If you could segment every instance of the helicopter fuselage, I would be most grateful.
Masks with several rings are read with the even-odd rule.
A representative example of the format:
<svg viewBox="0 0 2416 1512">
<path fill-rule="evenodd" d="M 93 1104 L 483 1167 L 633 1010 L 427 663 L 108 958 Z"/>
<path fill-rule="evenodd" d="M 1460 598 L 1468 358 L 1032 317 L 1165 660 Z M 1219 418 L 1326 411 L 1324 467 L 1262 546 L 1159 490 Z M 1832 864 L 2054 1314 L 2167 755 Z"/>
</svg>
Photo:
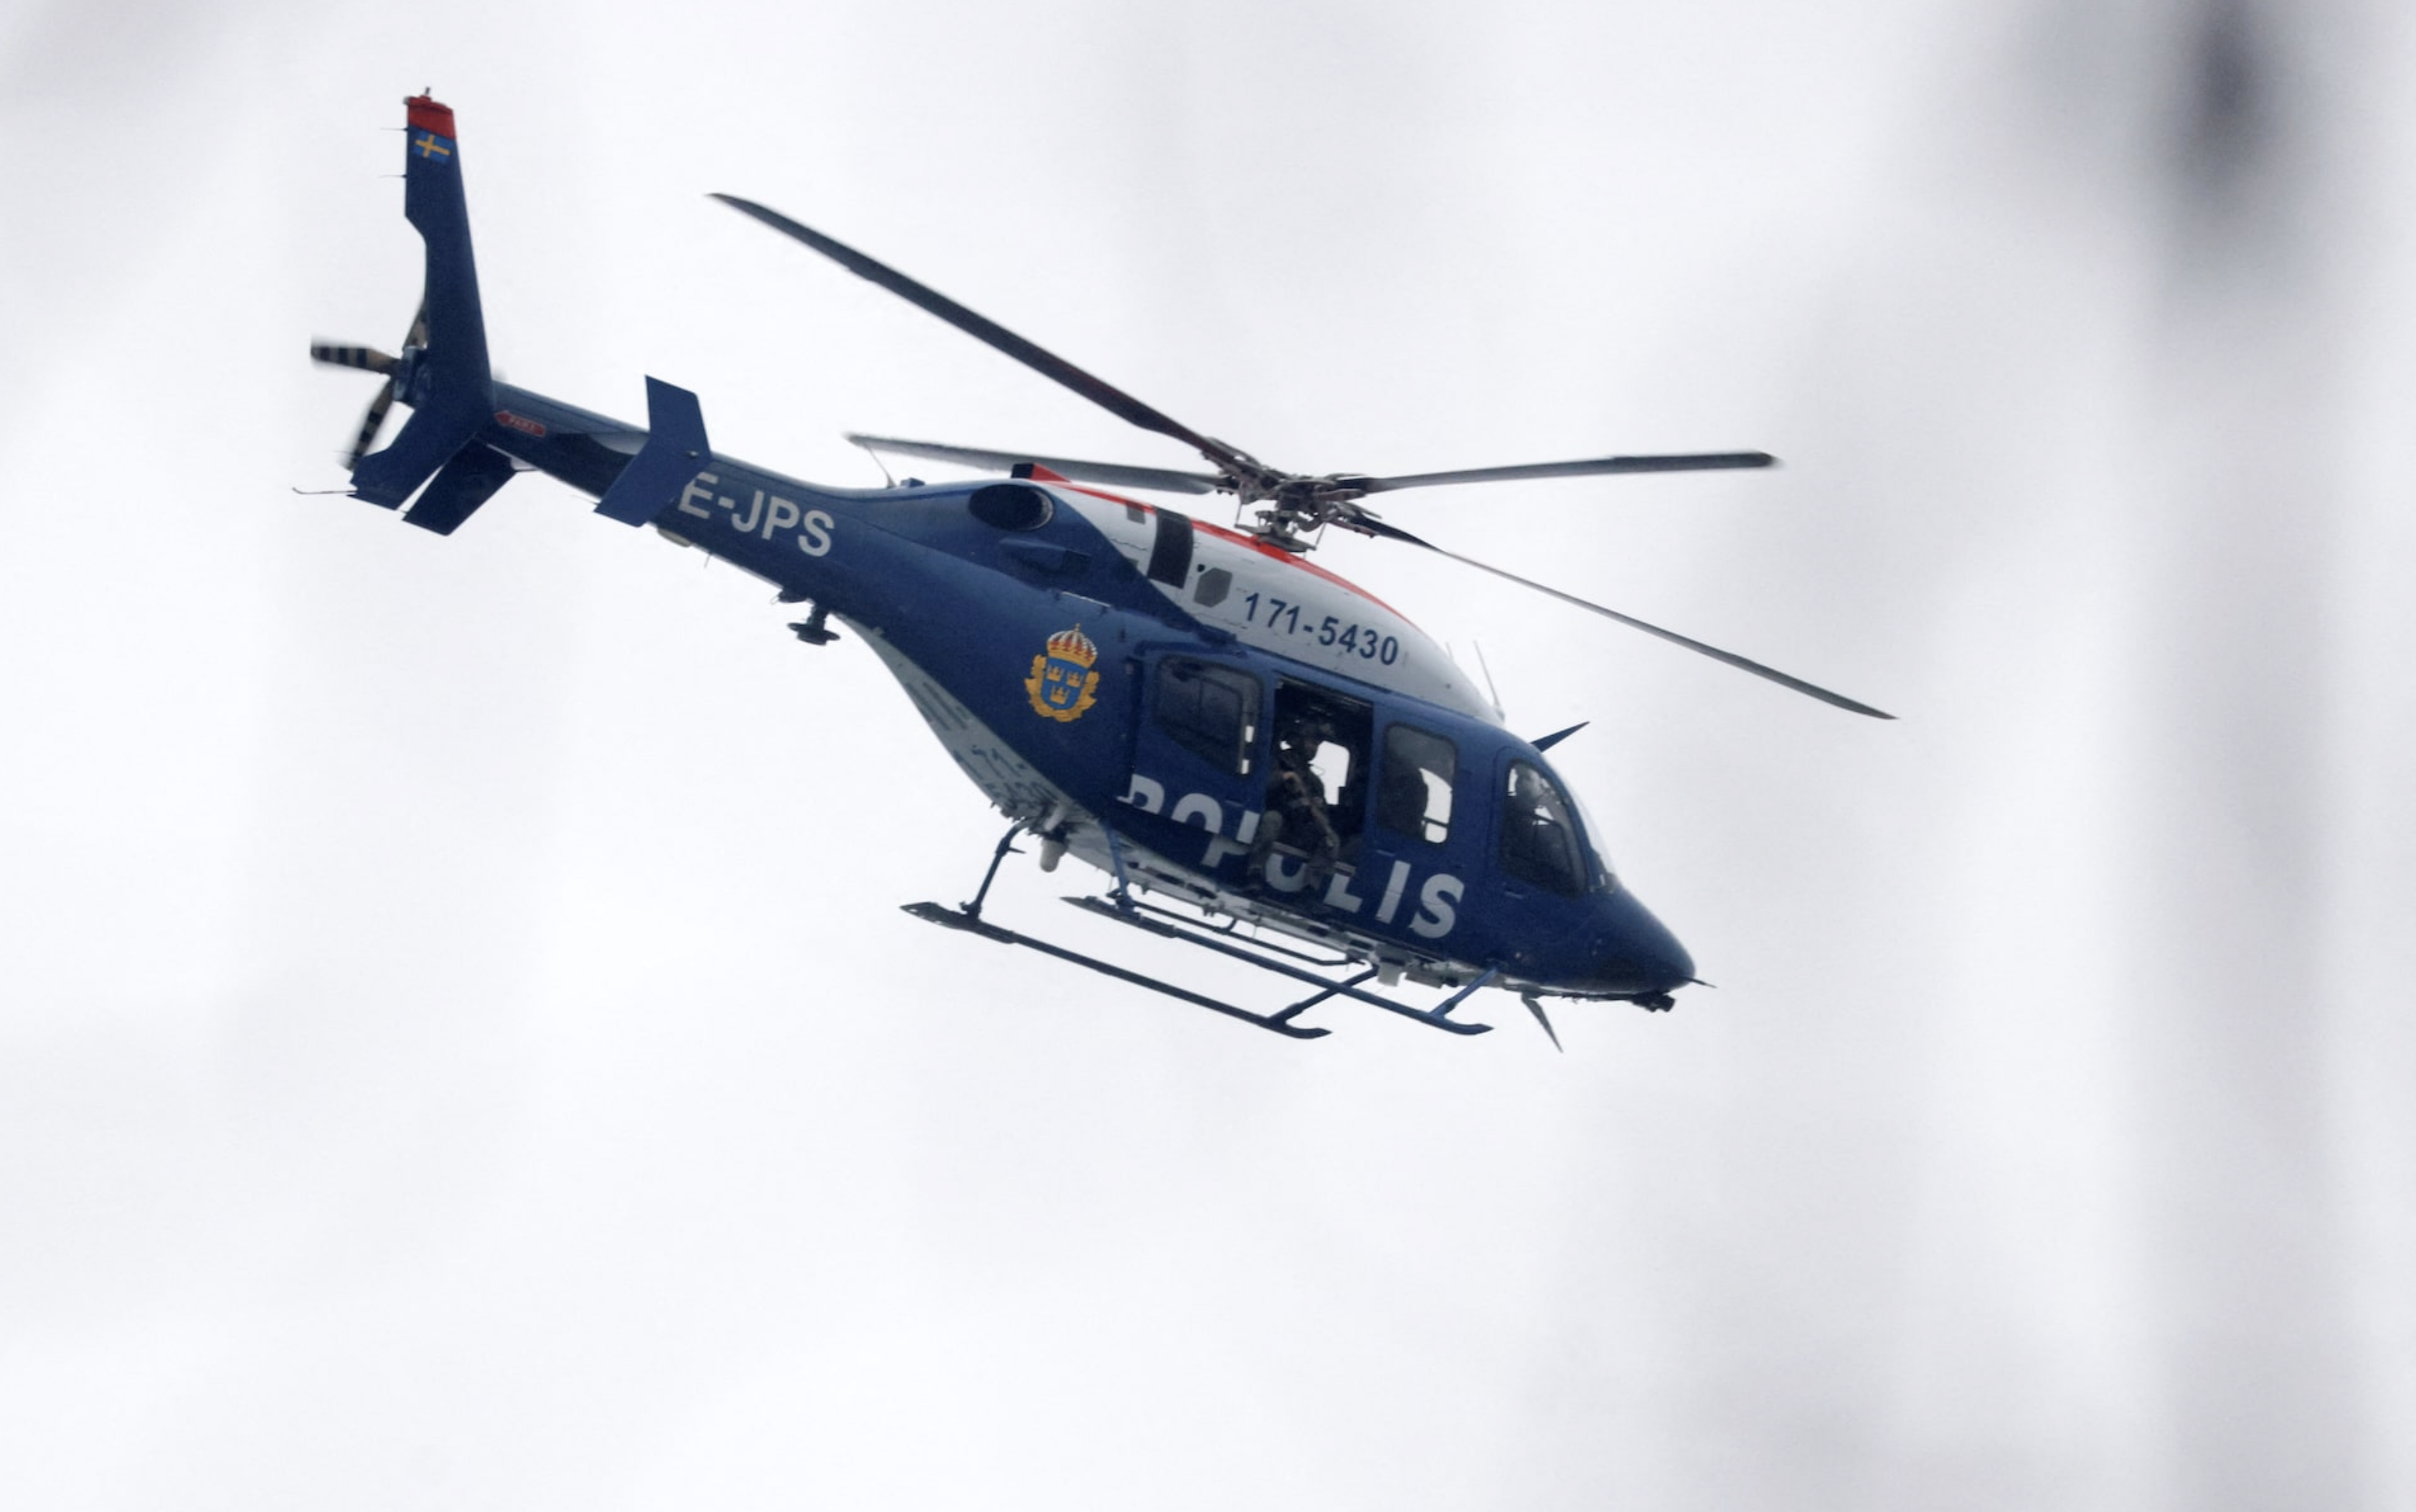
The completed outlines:
<svg viewBox="0 0 2416 1512">
<path fill-rule="evenodd" d="M 1296 555 L 1184 514 L 1049 477 L 857 490 L 825 488 L 707 452 L 651 520 L 662 537 L 740 567 L 857 631 L 886 664 L 960 768 L 1001 810 L 1056 846 L 1136 885 L 1334 947 L 1413 980 L 1457 985 L 1491 972 L 1494 985 L 1581 996 L 1652 998 L 1692 979 L 1687 954 L 1610 871 L 1539 750 L 1502 727 L 1493 707 L 1433 640 L 1372 595 Z M 476 441 L 599 497 L 611 492 L 647 432 L 500 383 L 494 416 Z"/>
<path fill-rule="evenodd" d="M 422 309 L 399 355 L 314 342 L 314 359 L 385 376 L 351 459 L 352 495 L 448 536 L 524 467 L 597 497 L 597 514 L 737 566 L 811 611 L 793 629 L 810 644 L 829 642 L 834 619 L 869 643 L 963 772 L 1017 827 L 1040 838 L 1044 868 L 1069 854 L 1114 876 L 1112 917 L 1141 921 L 1133 893 L 1157 891 L 1227 919 L 1315 942 L 1362 965 L 1365 975 L 1337 983 L 1261 952 L 1252 962 L 1322 986 L 1314 999 L 1261 1016 L 979 922 L 980 896 L 959 911 L 910 904 L 918 916 L 1008 940 L 1305 1038 L 1323 1032 L 1290 1022 L 1308 1004 L 1342 993 L 1463 1034 L 1449 1009 L 1479 986 L 1669 1005 L 1669 991 L 1693 979 L 1688 955 L 1609 869 L 1537 745 L 1518 738 L 1441 647 L 1375 596 L 1302 558 L 1286 513 L 1250 536 L 1020 465 L 1014 479 L 852 491 L 810 484 L 714 451 L 697 396 L 650 376 L 643 430 L 493 379 L 489 360 L 453 113 L 425 94 L 408 100 L 404 214 L 426 244 Z M 1147 428 L 1189 436 L 1177 423 L 928 289 L 761 206 L 731 201 Z M 1768 462 L 1761 454 L 1599 461 L 1508 469 L 1508 476 Z M 1325 509 L 1341 505 L 1207 438 L 1192 436 L 1206 455 Z M 1368 975 L 1459 989 L 1432 1011 L 1407 1008 L 1358 987 Z M 1481 471 L 1351 483 L 1351 490 L 1491 478 Z M 391 402 L 413 412 L 391 444 L 370 450 Z M 1350 529 L 1415 540 L 1362 511 L 1336 515 Z M 1153 474 L 1157 486 L 1222 487 L 1237 480 Z M 1648 626 L 1643 627 L 1768 675 L 1781 675 Z M 1172 931 L 1231 955 L 1227 941 Z"/>
</svg>

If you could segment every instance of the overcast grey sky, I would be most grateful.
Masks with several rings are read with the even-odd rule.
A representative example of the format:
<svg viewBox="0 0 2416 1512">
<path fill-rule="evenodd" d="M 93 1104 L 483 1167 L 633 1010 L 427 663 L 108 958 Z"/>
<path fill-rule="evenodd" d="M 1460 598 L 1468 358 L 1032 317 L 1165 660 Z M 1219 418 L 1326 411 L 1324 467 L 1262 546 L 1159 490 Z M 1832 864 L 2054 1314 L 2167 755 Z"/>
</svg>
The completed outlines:
<svg viewBox="0 0 2416 1512">
<path fill-rule="evenodd" d="M 11 1506 L 2383 1507 L 2416 1505 L 2416 1050 L 2409 483 L 2416 375 L 2416 19 L 2377 4 L 1255 5 L 169 7 L 26 2 L 0 11 L 0 1483 Z M 1326 558 L 1490 668 L 1521 731 L 1596 721 L 1558 751 L 1623 870 L 1718 982 L 1669 1015 L 1569 1009 L 1558 1057 L 1509 1002 L 1473 1041 L 1348 1010 L 1303 1046 L 918 926 L 894 905 L 970 891 L 993 823 L 863 647 L 800 648 L 755 582 L 612 526 L 543 479 L 518 481 L 450 541 L 322 496 L 371 385 L 306 362 L 311 336 L 396 344 L 417 299 L 418 244 L 400 217 L 400 98 L 428 84 L 457 110 L 495 357 L 508 379 L 633 417 L 649 371 L 700 391 L 717 446 L 816 480 L 876 482 L 843 428 L 1181 465 L 1187 460 L 703 198 L 743 192 L 865 248 L 1199 426 L 1291 468 L 1411 471 L 1638 449 L 1771 448 L 1777 473 L 1571 482 L 1401 499 L 1406 527 L 1898 711 L 1864 722 L 1473 575 L 1344 540 Z M 1003 913 L 1088 937 L 1028 862 L 1002 882 Z M 1264 991 L 1119 939 L 1139 965 Z"/>
</svg>

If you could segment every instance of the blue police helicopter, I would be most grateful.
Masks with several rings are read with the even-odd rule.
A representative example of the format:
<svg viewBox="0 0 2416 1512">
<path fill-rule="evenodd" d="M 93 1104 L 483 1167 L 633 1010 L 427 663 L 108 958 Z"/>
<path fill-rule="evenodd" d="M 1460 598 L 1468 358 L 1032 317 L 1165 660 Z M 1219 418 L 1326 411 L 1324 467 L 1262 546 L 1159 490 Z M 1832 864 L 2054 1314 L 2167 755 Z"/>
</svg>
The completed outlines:
<svg viewBox="0 0 2416 1512">
<path fill-rule="evenodd" d="M 827 645 L 844 626 L 885 663 L 957 764 L 1010 822 L 971 901 L 907 905 L 918 919 L 1063 960 L 1299 1039 L 1329 1032 L 1296 1021 L 1330 998 L 1363 1003 L 1457 1035 L 1490 1027 L 1452 1016 L 1480 988 L 1516 992 L 1558 1046 L 1544 998 L 1620 1001 L 1665 1011 L 1696 969 L 1680 943 L 1613 873 L 1544 751 L 1574 731 L 1521 740 L 1440 646 L 1373 594 L 1306 560 L 1328 525 L 1442 553 L 1845 709 L 1884 719 L 1882 712 L 1755 662 L 1440 548 L 1379 518 L 1362 500 L 1400 489 L 1606 474 L 1768 466 L 1763 452 L 1621 457 L 1394 476 L 1289 474 L 1188 427 L 882 264 L 758 204 L 715 196 L 1135 424 L 1194 447 L 1213 472 L 1129 466 L 857 435 L 868 448 L 998 469 L 994 481 L 853 490 L 812 485 L 713 451 L 695 394 L 649 376 L 643 430 L 496 380 L 490 369 L 453 112 L 426 94 L 407 99 L 405 216 L 425 241 L 424 300 L 400 354 L 318 342 L 313 358 L 385 377 L 350 453 L 351 494 L 448 536 L 520 471 L 540 471 L 598 499 L 596 514 L 738 566 L 808 611 L 791 628 L 806 643 Z M 1095 915 L 1306 984 L 1308 996 L 1258 1012 L 994 923 L 982 911 L 990 885 L 1019 837 L 1034 839 L 1045 871 L 1069 854 L 1106 873 L 1103 894 L 1066 900 Z M 1236 529 L 1106 491 L 1118 488 L 1236 497 Z M 1389 995 L 1403 979 L 1446 994 L 1427 1007 Z M 371 450 L 396 401 L 412 412 L 389 445 Z"/>
</svg>

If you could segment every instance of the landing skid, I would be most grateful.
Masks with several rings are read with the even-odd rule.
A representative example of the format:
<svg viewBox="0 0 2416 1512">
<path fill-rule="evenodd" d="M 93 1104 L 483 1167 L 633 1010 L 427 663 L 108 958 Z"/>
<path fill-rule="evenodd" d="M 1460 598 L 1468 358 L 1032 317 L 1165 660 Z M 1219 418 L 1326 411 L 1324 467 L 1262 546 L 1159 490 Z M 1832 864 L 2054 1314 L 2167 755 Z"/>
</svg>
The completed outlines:
<svg viewBox="0 0 2416 1512">
<path fill-rule="evenodd" d="M 1293 1025 L 1291 1019 L 1326 995 L 1322 993 L 1271 1015 L 1261 1015 L 1167 982 L 984 921 L 974 913 L 929 901 L 903 905 L 903 911 L 920 919 L 1003 944 L 1022 946 L 1107 975 L 1294 1038 L 1317 1038 L 1331 1033 L 1327 1028 Z"/>
<path fill-rule="evenodd" d="M 1086 911 L 1164 938 L 1180 941 L 1316 987 L 1318 991 L 1272 1014 L 1260 1014 L 1084 954 L 989 923 L 981 916 L 983 903 L 999 867 L 1025 827 L 1018 824 L 1000 840 L 975 898 L 959 909 L 929 901 L 902 905 L 903 911 L 924 921 L 1003 944 L 1023 947 L 1291 1037 L 1307 1039 L 1326 1036 L 1331 1030 L 1292 1022 L 1304 1011 L 1337 996 L 1364 1003 L 1446 1032 L 1465 1036 L 1489 1032 L 1491 1025 L 1452 1020 L 1450 1012 L 1491 979 L 1496 973 L 1489 969 L 1432 1009 L 1418 1009 L 1366 990 L 1364 984 L 1378 975 L 1374 966 L 1338 982 L 1293 962 L 1303 960 L 1339 966 L 1346 960 L 1322 960 L 1275 945 L 1250 945 L 1168 921 L 1179 915 L 1131 899 L 1118 865 L 1118 884 L 1111 900 L 1088 896 L 1064 900 Z"/>
</svg>

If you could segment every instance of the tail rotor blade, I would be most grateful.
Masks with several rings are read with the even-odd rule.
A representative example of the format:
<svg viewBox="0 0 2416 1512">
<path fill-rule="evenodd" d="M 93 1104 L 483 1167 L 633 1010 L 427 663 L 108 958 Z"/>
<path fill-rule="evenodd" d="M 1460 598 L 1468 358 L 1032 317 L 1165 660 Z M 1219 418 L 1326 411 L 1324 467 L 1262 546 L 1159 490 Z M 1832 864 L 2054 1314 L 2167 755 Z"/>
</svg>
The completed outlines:
<svg viewBox="0 0 2416 1512">
<path fill-rule="evenodd" d="M 392 379 L 401 365 L 399 357 L 367 346 L 321 341 L 310 344 L 310 355 L 315 362 L 375 373 L 387 378 L 367 408 L 355 440 L 347 457 L 347 467 L 356 466 L 370 450 L 397 395 Z M 423 297 L 405 340 L 405 349 L 425 348 L 429 331 L 428 303 Z"/>
<path fill-rule="evenodd" d="M 310 348 L 312 360 L 320 363 L 389 375 L 398 365 L 398 358 L 380 351 L 364 346 L 314 341 Z"/>
<path fill-rule="evenodd" d="M 347 459 L 347 469 L 356 466 L 371 448 L 394 399 L 393 387 L 390 383 L 382 386 L 368 407 L 355 442 Z"/>
</svg>

